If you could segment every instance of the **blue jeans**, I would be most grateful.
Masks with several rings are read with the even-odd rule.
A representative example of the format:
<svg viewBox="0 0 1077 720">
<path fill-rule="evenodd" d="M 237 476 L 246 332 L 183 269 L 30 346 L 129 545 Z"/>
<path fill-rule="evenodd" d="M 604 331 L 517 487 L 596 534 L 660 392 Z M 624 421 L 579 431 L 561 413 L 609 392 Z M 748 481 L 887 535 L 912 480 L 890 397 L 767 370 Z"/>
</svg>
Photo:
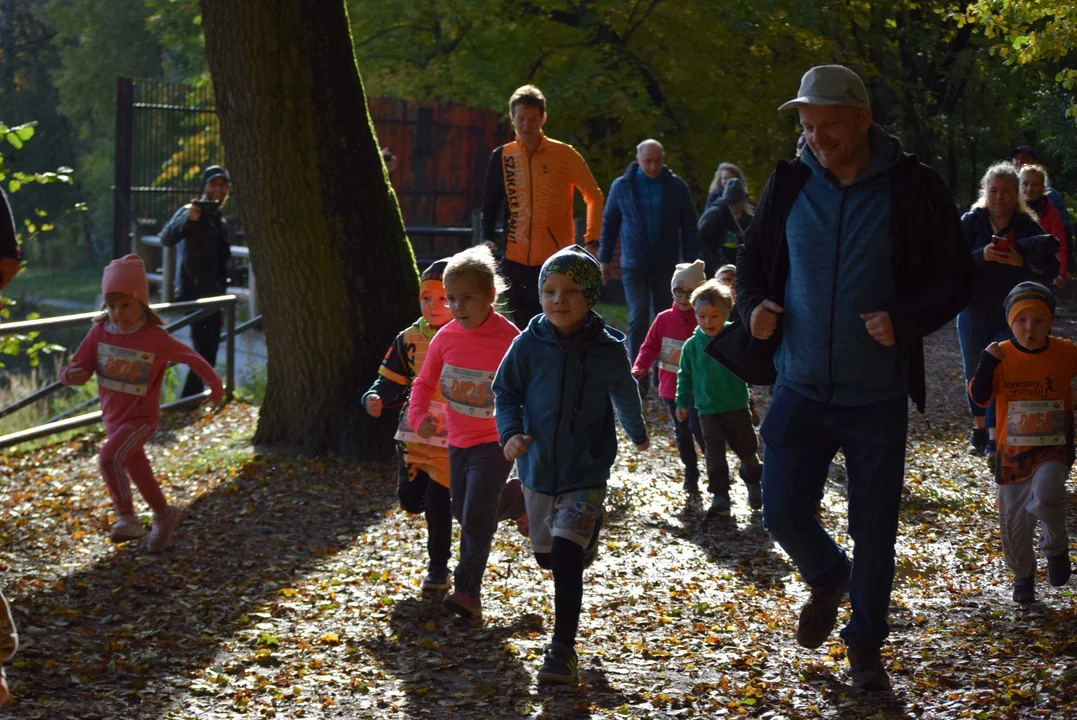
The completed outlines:
<svg viewBox="0 0 1077 720">
<path fill-rule="evenodd" d="M 957 331 L 961 350 L 964 376 L 966 388 L 975 372 L 984 351 L 991 342 L 1001 342 L 1012 338 L 1012 334 L 1008 328 L 1002 331 L 989 332 L 982 312 L 967 307 L 957 317 Z M 975 404 L 966 391 L 966 397 L 972 417 L 986 417 L 986 427 L 993 428 L 996 423 L 996 414 L 994 401 L 985 408 Z"/>
<path fill-rule="evenodd" d="M 895 564 L 895 545 L 903 481 L 907 426 L 907 399 L 901 398 L 864 406 L 838 406 L 813 400 L 782 386 L 776 387 L 761 430 L 766 446 L 763 468 L 764 521 L 769 531 L 796 564 L 806 584 L 823 588 L 837 588 L 849 577 L 852 617 L 840 634 L 848 646 L 880 647 L 889 632 L 887 617 Z M 843 450 L 847 464 L 849 533 L 855 545 L 853 563 L 817 520 L 815 506 L 822 494 L 830 463 L 839 448 Z"/>
<path fill-rule="evenodd" d="M 460 558 L 454 574 L 454 584 L 456 590 L 476 597 L 480 595 L 483 575 L 486 567 L 492 540 L 498 525 L 501 499 L 513 462 L 505 459 L 502 449 L 496 441 L 468 448 L 449 446 L 451 507 L 453 515 L 461 525 Z"/>
<path fill-rule="evenodd" d="M 622 281 L 629 313 L 629 326 L 627 336 L 630 359 L 634 362 L 645 340 L 654 315 L 672 304 L 671 283 L 674 268 L 661 268 L 622 269 Z M 649 387 L 649 382 L 643 380 L 640 385 Z"/>
</svg>

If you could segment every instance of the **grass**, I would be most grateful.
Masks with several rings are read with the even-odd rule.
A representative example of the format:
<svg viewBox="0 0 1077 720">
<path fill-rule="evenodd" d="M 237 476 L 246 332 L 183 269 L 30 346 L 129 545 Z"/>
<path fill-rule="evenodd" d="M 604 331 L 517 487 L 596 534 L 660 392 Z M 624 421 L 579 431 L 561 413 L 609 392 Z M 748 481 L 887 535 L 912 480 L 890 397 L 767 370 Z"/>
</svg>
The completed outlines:
<svg viewBox="0 0 1077 720">
<path fill-rule="evenodd" d="M 39 300 L 52 299 L 84 303 L 91 306 L 100 293 L 102 268 L 89 265 L 67 269 L 53 269 L 31 266 L 19 274 L 5 290 L 5 294 L 18 301 L 30 298 Z"/>
<path fill-rule="evenodd" d="M 595 307 L 595 311 L 602 316 L 606 323 L 622 331 L 627 331 L 628 327 L 628 311 L 627 306 L 609 303 L 599 302 Z"/>
</svg>

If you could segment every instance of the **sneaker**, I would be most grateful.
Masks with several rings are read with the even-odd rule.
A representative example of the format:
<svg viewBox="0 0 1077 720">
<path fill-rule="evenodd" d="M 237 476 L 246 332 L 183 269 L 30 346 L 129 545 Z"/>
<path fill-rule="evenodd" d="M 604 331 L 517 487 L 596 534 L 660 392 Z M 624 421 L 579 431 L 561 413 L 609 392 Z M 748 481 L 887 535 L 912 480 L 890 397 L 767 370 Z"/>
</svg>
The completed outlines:
<svg viewBox="0 0 1077 720">
<path fill-rule="evenodd" d="M 584 569 L 590 567 L 594 562 L 597 557 L 599 550 L 599 546 L 600 532 L 603 525 L 606 513 L 604 508 L 596 520 L 589 543 L 584 549 L 583 554 L 583 565 Z"/>
<path fill-rule="evenodd" d="M 152 526 L 147 541 L 147 548 L 149 552 L 154 553 L 160 552 L 172 546 L 172 534 L 181 517 L 181 510 L 173 505 L 168 505 L 161 513 L 154 513 Z"/>
<path fill-rule="evenodd" d="M 806 648 L 813 649 L 820 647 L 830 635 L 836 625 L 838 609 L 848 589 L 848 579 L 836 588 L 824 588 L 812 586 L 810 598 L 801 609 L 796 636 L 797 643 Z"/>
<path fill-rule="evenodd" d="M 578 655 L 574 649 L 566 644 L 555 640 L 544 649 L 544 660 L 537 677 L 539 684 L 578 684 Z"/>
<path fill-rule="evenodd" d="M 858 647 L 852 646 L 847 648 L 847 655 L 849 663 L 848 673 L 852 679 L 854 688 L 868 692 L 885 692 L 891 689 L 890 680 L 882 661 L 880 648 L 870 647 Z"/>
<path fill-rule="evenodd" d="M 763 503 L 761 484 L 757 483 L 747 486 L 749 507 L 753 510 L 761 510 Z"/>
<path fill-rule="evenodd" d="M 985 447 L 985 457 L 988 468 L 993 474 L 996 470 L 997 452 L 997 445 L 995 440 L 989 439 Z"/>
<path fill-rule="evenodd" d="M 425 577 L 421 587 L 422 591 L 437 591 L 446 590 L 451 587 L 448 571 L 444 570 L 442 571 L 430 571 Z"/>
<path fill-rule="evenodd" d="M 731 503 L 728 495 L 716 495 L 713 498 L 710 506 L 706 514 L 707 518 L 720 517 L 729 517 L 731 513 Z"/>
<path fill-rule="evenodd" d="M 119 514 L 110 531 L 110 538 L 112 542 L 117 543 L 140 539 L 146 535 L 146 531 L 136 515 L 132 512 Z"/>
<path fill-rule="evenodd" d="M 986 453 L 986 449 L 988 441 L 988 433 L 986 428 L 974 428 L 972 432 L 968 449 L 969 454 L 977 456 L 984 456 Z"/>
<path fill-rule="evenodd" d="M 1047 558 L 1048 570 L 1048 577 L 1051 585 L 1057 587 L 1065 585 L 1069 580 L 1071 576 L 1072 570 L 1070 558 L 1067 551 L 1061 554 Z"/>
<path fill-rule="evenodd" d="M 529 519 L 526 510 L 514 519 L 517 529 L 525 538 L 529 538 Z"/>
<path fill-rule="evenodd" d="M 446 597 L 444 603 L 447 609 L 463 617 L 468 618 L 474 621 L 481 620 L 482 615 L 481 608 L 481 600 L 479 596 L 473 596 L 460 591 L 456 591 Z"/>
<path fill-rule="evenodd" d="M 1013 593 L 1012 598 L 1014 602 L 1025 604 L 1036 602 L 1035 587 L 1035 575 L 1025 578 L 1015 578 L 1013 585 Z"/>
<path fill-rule="evenodd" d="M 682 488 L 689 493 L 697 493 L 699 490 L 699 478 L 700 474 L 698 468 L 686 468 Z"/>
</svg>

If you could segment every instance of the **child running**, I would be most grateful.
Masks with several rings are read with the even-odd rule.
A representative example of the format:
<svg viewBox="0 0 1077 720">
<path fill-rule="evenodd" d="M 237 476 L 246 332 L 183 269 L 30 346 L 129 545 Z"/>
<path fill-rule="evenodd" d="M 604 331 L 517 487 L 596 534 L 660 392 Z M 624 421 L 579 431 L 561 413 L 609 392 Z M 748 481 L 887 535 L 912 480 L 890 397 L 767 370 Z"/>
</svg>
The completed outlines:
<svg viewBox="0 0 1077 720">
<path fill-rule="evenodd" d="M 676 265 L 671 284 L 674 306 L 659 313 L 650 328 L 632 368 L 632 376 L 638 379 L 646 377 L 656 359 L 659 366 L 659 394 L 665 403 L 673 421 L 675 442 L 684 470 L 683 490 L 694 493 L 698 491 L 699 470 L 696 441 L 702 449 L 704 443 L 695 406 L 690 406 L 686 421 L 676 418 L 676 381 L 683 344 L 693 333 L 697 326 L 694 310 L 690 302 L 691 293 L 706 281 L 704 260 L 697 260 L 692 263 L 684 263 Z"/>
<path fill-rule="evenodd" d="M 1071 576 L 1066 519 L 1066 484 L 1074 459 L 1074 431 L 1070 388 L 1077 371 L 1077 346 L 1072 341 L 1049 335 L 1057 301 L 1045 286 L 1032 282 L 1021 282 L 1008 294 L 1004 306 L 1014 339 L 988 345 L 969 384 L 969 394 L 975 403 L 984 408 L 994 399 L 997 411 L 997 460 L 995 468 L 1002 545 L 1005 561 L 1015 576 L 1012 599 L 1018 603 L 1035 602 L 1036 558 L 1033 543 L 1037 521 L 1042 525 L 1040 547 L 1047 559 L 1048 578 L 1052 586 L 1064 586 Z"/>
<path fill-rule="evenodd" d="M 555 620 L 552 642 L 547 646 L 537 680 L 541 683 L 577 683 L 578 661 L 575 645 L 583 594 L 583 570 L 594 561 L 605 511 L 603 506 L 610 470 L 618 450 L 611 399 L 624 428 L 639 451 L 649 446 L 637 384 L 632 376 L 623 334 L 607 328 L 593 308 L 601 290 L 601 267 L 585 250 L 570 245 L 549 258 L 540 269 L 539 284 L 543 314 L 535 317 L 509 350 L 494 381 L 498 428 L 507 461 L 517 459 L 531 530 L 531 545 L 539 566 L 553 571 Z"/>
<path fill-rule="evenodd" d="M 180 509 L 166 501 L 143 449 L 156 430 L 160 414 L 159 401 L 161 385 L 168 363 L 173 362 L 188 364 L 212 390 L 208 402 L 217 405 L 222 401 L 224 392 L 220 379 L 210 365 L 193 350 L 176 340 L 160 327 L 164 323 L 148 305 L 148 286 L 143 260 L 138 255 L 130 254 L 109 264 L 104 271 L 102 285 L 106 313 L 94 319 L 94 326 L 80 345 L 69 363 L 60 370 L 59 380 L 66 385 L 82 385 L 97 373 L 101 409 L 107 438 L 99 453 L 99 467 L 118 517 L 111 529 L 110 538 L 116 543 L 141 538 L 147 534 L 134 512 L 130 486 L 132 480 L 153 512 L 152 528 L 147 539 L 149 552 L 161 552 L 172 545 L 172 534 L 181 517 Z"/>
<path fill-rule="evenodd" d="M 716 280 L 710 280 L 697 288 L 690 298 L 699 326 L 683 347 L 677 382 L 676 402 L 678 420 L 685 420 L 693 403 L 698 411 L 704 440 L 709 490 L 713 495 L 712 503 L 707 513 L 707 517 L 730 516 L 730 471 L 726 456 L 726 443 L 740 459 L 740 475 L 747 486 L 749 505 L 752 510 L 760 510 L 762 506 L 761 476 L 762 468 L 757 455 L 758 444 L 752 422 L 747 385 L 705 352 L 706 345 L 725 327 L 732 305 L 729 289 Z"/>
<path fill-rule="evenodd" d="M 494 375 L 510 344 L 519 333 L 515 326 L 492 308 L 499 294 L 506 289 L 487 246 L 476 246 L 450 257 L 443 275 L 446 296 L 454 319 L 443 327 L 430 342 L 425 359 L 412 388 L 408 417 L 420 438 L 433 438 L 439 430 L 432 403 L 439 388 L 449 409 L 447 413 L 451 501 L 452 513 L 461 525 L 460 558 L 454 574 L 454 592 L 445 598 L 446 607 L 478 624 L 481 619 L 481 587 L 493 537 L 502 511 L 499 506 L 512 464 L 501 451 L 494 414 L 494 398 L 491 388 Z"/>
<path fill-rule="evenodd" d="M 401 407 L 396 437 L 400 462 L 398 493 L 401 508 L 412 514 L 424 513 L 427 524 L 428 572 L 422 584 L 423 592 L 449 589 L 448 563 L 451 553 L 452 522 L 449 486 L 449 460 L 445 402 L 439 386 L 435 390 L 429 405 L 438 430 L 429 438 L 420 437 L 408 423 L 407 402 L 412 382 L 423 366 L 430 342 L 440 328 L 452 320 L 442 276 L 449 259 L 441 259 L 430 265 L 420 276 L 420 302 L 422 317 L 399 333 L 383 359 L 377 380 L 363 398 L 364 407 L 370 416 L 380 417 L 384 409 Z"/>
</svg>

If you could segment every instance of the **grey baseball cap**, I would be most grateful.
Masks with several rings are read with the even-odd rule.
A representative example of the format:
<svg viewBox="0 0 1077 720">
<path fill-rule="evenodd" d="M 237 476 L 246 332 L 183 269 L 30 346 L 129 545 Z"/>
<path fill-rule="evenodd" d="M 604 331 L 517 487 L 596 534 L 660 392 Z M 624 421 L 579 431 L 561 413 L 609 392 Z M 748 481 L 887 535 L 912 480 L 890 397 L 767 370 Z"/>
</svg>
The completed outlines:
<svg viewBox="0 0 1077 720">
<path fill-rule="evenodd" d="M 779 106 L 779 110 L 793 109 L 802 105 L 846 105 L 861 108 L 870 107 L 866 89 L 860 77 L 850 69 L 841 65 L 824 65 L 811 68 L 803 75 L 797 97 Z"/>
</svg>

